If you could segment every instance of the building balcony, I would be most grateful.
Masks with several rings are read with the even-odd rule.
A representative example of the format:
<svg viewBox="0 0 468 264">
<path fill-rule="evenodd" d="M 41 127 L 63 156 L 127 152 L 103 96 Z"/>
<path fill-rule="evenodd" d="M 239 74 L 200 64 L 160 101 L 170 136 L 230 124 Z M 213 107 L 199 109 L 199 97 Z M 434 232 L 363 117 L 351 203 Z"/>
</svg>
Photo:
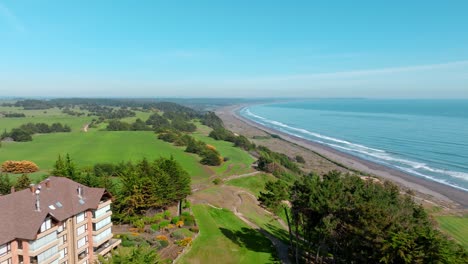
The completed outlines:
<svg viewBox="0 0 468 264">
<path fill-rule="evenodd" d="M 98 230 L 93 230 L 92 233 L 93 236 L 96 236 L 102 233 L 102 232 L 107 230 L 107 229 L 112 227 L 113 225 L 113 224 L 111 221 L 110 223 L 102 227 Z"/>
<path fill-rule="evenodd" d="M 52 263 L 57 260 L 58 260 L 59 256 L 59 253 L 57 253 L 47 258 L 49 259 L 43 260 L 39 263 L 42 264 L 48 264 Z M 39 264 L 37 257 L 30 257 L 30 263 L 33 264 Z"/>
<path fill-rule="evenodd" d="M 9 260 L 7 259 L 12 258 L 12 255 L 11 250 L 10 252 L 2 256 L 0 256 L 0 263 L 2 263 L 4 261 Z"/>
<path fill-rule="evenodd" d="M 93 217 L 92 220 L 93 223 L 95 223 L 99 222 L 108 217 L 112 215 L 112 211 L 110 210 L 105 213 L 100 215 L 96 218 Z"/>
<path fill-rule="evenodd" d="M 49 250 L 50 248 L 58 246 L 59 242 L 60 241 L 56 240 L 42 246 L 41 247 L 34 250 L 29 250 L 29 256 L 34 257 L 44 252 L 45 251 Z M 20 253 L 19 250 L 18 253 Z M 21 254 L 23 253 L 22 251 Z"/>
<path fill-rule="evenodd" d="M 121 240 L 119 239 L 110 239 L 97 248 L 94 252 L 94 254 L 97 258 L 98 255 L 103 256 L 104 256 L 108 253 L 113 249 L 114 249 L 119 245 L 121 244 Z"/>
</svg>

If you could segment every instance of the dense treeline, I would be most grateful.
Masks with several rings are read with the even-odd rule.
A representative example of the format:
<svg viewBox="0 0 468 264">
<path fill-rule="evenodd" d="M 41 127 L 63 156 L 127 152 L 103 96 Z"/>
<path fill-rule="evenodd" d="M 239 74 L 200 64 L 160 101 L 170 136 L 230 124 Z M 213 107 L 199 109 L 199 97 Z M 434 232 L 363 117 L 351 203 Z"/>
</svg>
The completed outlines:
<svg viewBox="0 0 468 264">
<path fill-rule="evenodd" d="M 8 118 L 19 118 L 26 117 L 24 113 L 0 113 L 1 114 L 5 117 Z"/>
<path fill-rule="evenodd" d="M 55 107 L 50 102 L 42 100 L 28 99 L 26 100 L 24 100 L 18 101 L 12 104 L 5 103 L 4 106 L 8 106 L 23 107 L 24 110 L 42 110 L 49 109 Z"/>
<path fill-rule="evenodd" d="M 423 208 L 419 205 L 415 204 L 410 196 L 402 196 L 398 187 L 388 182 L 383 183 L 370 180 L 364 180 L 356 176 L 343 175 L 338 172 L 331 172 L 321 177 L 314 175 L 309 175 L 296 182 L 289 190 L 288 195 L 292 205 L 291 230 L 295 232 L 293 245 L 297 248 L 297 258 L 300 262 L 315 263 L 323 262 L 344 263 L 468 263 L 468 254 L 462 247 L 447 238 L 434 228 L 432 222 Z M 267 191 L 262 193 L 259 200 L 266 206 L 277 209 L 285 197 L 284 189 L 271 183 Z"/>
<path fill-rule="evenodd" d="M 15 141 L 19 142 L 32 141 L 32 135 L 39 133 L 44 134 L 48 133 L 65 132 L 71 132 L 71 128 L 67 125 L 64 125 L 60 123 L 54 123 L 50 125 L 43 123 L 26 123 L 17 128 L 12 129 L 10 132 L 4 131 L 0 137 L 2 139 L 11 138 Z"/>
<path fill-rule="evenodd" d="M 147 126 L 145 122 L 138 118 L 135 122 L 131 123 L 131 124 L 126 122 L 117 120 L 113 120 L 109 121 L 108 126 L 107 124 L 106 130 L 111 131 L 148 131 L 152 130 L 151 127 Z"/>
<path fill-rule="evenodd" d="M 187 134 L 182 133 L 178 131 L 168 130 L 163 132 L 159 133 L 158 138 L 167 142 L 172 143 L 177 146 L 186 146 L 185 152 L 192 153 L 199 155 L 201 158 L 200 163 L 205 165 L 214 166 L 219 166 L 227 158 L 223 158 L 214 146 L 209 145 L 202 141 L 198 140 Z"/>
<path fill-rule="evenodd" d="M 167 207 L 186 198 L 190 193 L 191 178 L 187 172 L 183 169 L 179 163 L 172 158 L 161 158 L 150 162 L 144 159 L 136 163 L 129 162 L 125 163 L 113 164 L 97 164 L 91 169 L 80 171 L 73 162 L 68 154 L 65 158 L 59 157 L 54 166 L 53 175 L 66 177 L 91 187 L 100 187 L 105 188 L 114 196 L 115 200 L 113 204 L 113 218 L 118 221 L 125 222 L 130 222 L 134 217 L 143 215 L 147 210 Z M 121 180 L 119 185 L 114 185 L 113 177 L 117 177 Z"/>
</svg>

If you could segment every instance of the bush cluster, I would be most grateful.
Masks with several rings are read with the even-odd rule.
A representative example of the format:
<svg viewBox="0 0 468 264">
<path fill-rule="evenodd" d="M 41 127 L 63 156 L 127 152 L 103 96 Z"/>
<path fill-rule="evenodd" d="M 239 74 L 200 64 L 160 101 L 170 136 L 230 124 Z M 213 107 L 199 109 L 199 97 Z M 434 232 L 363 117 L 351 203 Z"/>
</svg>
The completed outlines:
<svg viewBox="0 0 468 264">
<path fill-rule="evenodd" d="M 40 169 L 39 168 L 36 164 L 30 161 L 22 160 L 24 161 L 16 161 L 8 160 L 10 161 L 5 161 L 2 165 L 2 171 L 4 172 L 17 174 L 30 173 L 36 172 Z"/>
</svg>

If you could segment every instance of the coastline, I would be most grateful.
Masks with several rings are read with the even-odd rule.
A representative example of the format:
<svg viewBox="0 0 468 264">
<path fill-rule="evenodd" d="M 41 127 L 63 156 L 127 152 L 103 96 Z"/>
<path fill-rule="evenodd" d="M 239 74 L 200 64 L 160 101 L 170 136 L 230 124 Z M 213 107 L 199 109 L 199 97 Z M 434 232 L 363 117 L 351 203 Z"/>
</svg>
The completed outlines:
<svg viewBox="0 0 468 264">
<path fill-rule="evenodd" d="M 302 150 L 313 152 L 318 156 L 336 165 L 339 170 L 357 171 L 393 182 L 404 189 L 411 189 L 415 194 L 417 198 L 432 202 L 445 207 L 468 209 L 468 193 L 450 186 L 433 181 L 417 177 L 389 167 L 379 164 L 345 153 L 339 151 L 327 146 L 300 138 L 283 132 L 272 129 L 252 121 L 237 114 L 237 111 L 248 105 L 236 105 L 222 108 L 216 111 L 224 122 L 228 122 L 231 129 L 240 134 L 250 129 L 251 134 L 262 132 L 270 135 L 274 134 L 282 136 L 280 140 L 276 140 L 275 145 L 281 144 L 280 141 L 290 145 L 289 148 L 296 148 L 297 151 Z M 280 149 L 286 147 L 277 146 Z"/>
</svg>

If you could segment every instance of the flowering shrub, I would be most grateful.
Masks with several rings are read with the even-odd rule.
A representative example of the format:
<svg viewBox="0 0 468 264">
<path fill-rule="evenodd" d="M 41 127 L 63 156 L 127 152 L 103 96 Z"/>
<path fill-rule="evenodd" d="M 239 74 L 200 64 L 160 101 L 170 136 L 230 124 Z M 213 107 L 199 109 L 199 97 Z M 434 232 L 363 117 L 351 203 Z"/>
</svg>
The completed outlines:
<svg viewBox="0 0 468 264">
<path fill-rule="evenodd" d="M 163 235 L 159 235 L 155 237 L 157 238 L 156 239 L 159 241 L 167 241 L 168 240 L 167 236 Z"/>
<path fill-rule="evenodd" d="M 40 169 L 39 168 L 36 164 L 30 161 L 22 160 L 24 161 L 16 161 L 8 160 L 10 161 L 5 161 L 2 165 L 2 171 L 4 172 L 17 174 L 24 173 L 31 173 L 36 172 Z"/>
<path fill-rule="evenodd" d="M 192 238 L 190 237 L 186 237 L 188 238 L 185 238 L 176 242 L 176 244 L 180 246 L 185 247 L 192 244 Z"/>
</svg>

